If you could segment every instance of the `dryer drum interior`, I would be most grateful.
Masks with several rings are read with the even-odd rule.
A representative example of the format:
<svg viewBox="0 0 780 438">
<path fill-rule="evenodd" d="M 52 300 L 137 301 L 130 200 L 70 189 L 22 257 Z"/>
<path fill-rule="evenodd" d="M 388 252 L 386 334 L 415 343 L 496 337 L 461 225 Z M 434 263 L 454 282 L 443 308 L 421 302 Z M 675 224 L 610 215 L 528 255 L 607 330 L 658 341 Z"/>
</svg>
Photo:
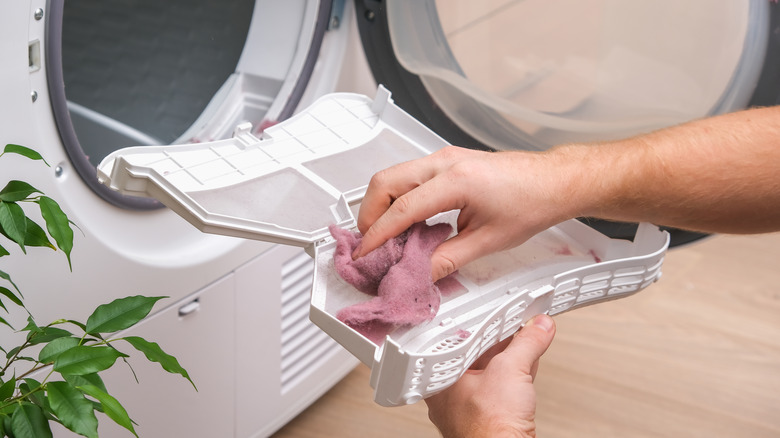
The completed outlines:
<svg viewBox="0 0 780 438">
<path fill-rule="evenodd" d="M 129 209 L 154 209 L 162 206 L 155 201 L 118 195 L 97 184 L 94 167 L 107 155 L 120 147 L 210 141 L 230 136 L 235 125 L 251 121 L 257 129 L 290 116 L 298 105 L 311 76 L 331 14 L 331 2 L 293 2 L 282 8 L 249 0 L 191 2 L 176 0 L 161 3 L 150 0 L 114 3 L 87 0 L 76 2 L 52 2 L 49 10 L 46 57 L 51 99 L 61 139 L 75 168 L 91 189 L 112 204 Z M 287 28 L 285 35 L 277 32 L 279 27 Z M 300 34 L 300 41 L 288 37 Z"/>
</svg>

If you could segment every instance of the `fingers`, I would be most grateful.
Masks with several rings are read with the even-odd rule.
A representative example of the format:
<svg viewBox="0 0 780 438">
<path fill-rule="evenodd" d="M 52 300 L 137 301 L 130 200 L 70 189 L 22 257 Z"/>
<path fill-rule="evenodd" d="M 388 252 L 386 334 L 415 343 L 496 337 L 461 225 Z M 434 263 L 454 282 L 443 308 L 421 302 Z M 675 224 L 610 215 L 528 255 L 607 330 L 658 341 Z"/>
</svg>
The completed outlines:
<svg viewBox="0 0 780 438">
<path fill-rule="evenodd" d="M 514 369 L 518 363 L 522 363 L 522 371 L 534 376 L 538 368 L 540 358 L 552 341 L 555 333 L 555 327 L 552 319 L 544 313 L 535 317 L 513 336 L 503 340 L 490 348 L 484 353 L 470 366 L 470 370 L 484 370 L 495 356 L 506 351 L 510 344 L 515 344 L 508 354 L 512 355 L 510 361 Z M 518 357 L 526 358 L 518 362 Z M 530 368 L 526 365 L 531 362 Z"/>
<path fill-rule="evenodd" d="M 435 282 L 454 272 L 474 260 L 496 250 L 493 243 L 489 239 L 489 233 L 484 229 L 480 229 L 475 231 L 467 230 L 461 230 L 459 234 L 444 242 L 435 249 L 431 257 L 432 271 L 432 277 Z"/>
<path fill-rule="evenodd" d="M 360 232 L 365 234 L 368 230 L 390 207 L 400 197 L 425 183 L 444 170 L 448 165 L 449 157 L 462 153 L 453 151 L 461 148 L 449 147 L 424 157 L 396 165 L 379 172 L 372 177 L 361 205 L 358 220 L 358 227 Z"/>
<path fill-rule="evenodd" d="M 356 249 L 353 258 L 361 257 L 379 246 L 387 240 L 398 235 L 413 224 L 427 219 L 441 212 L 459 208 L 461 197 L 446 171 L 451 165 L 481 152 L 451 146 L 440 150 L 428 156 L 391 167 L 376 174 L 371 180 L 360 208 L 358 219 L 358 228 L 364 236 L 361 246 Z"/>
<path fill-rule="evenodd" d="M 516 333 L 512 341 L 504 351 L 508 360 L 512 362 L 514 367 L 527 374 L 531 375 L 535 374 L 535 369 L 539 365 L 535 365 L 551 344 L 556 331 L 555 324 L 552 318 L 545 314 L 540 314 L 535 317 L 525 325 L 526 326 Z"/>
<path fill-rule="evenodd" d="M 385 208 L 384 212 L 364 231 L 361 244 L 353 254 L 353 258 L 361 257 L 376 248 L 389 239 L 400 234 L 415 223 L 423 221 L 441 212 L 462 208 L 461 196 L 450 188 L 453 186 L 446 175 L 437 175 L 431 179 L 399 196 L 388 205 L 388 199 L 393 196 L 383 195 L 372 195 L 372 202 L 368 205 L 361 205 L 359 220 L 359 228 L 366 225 L 375 213 L 375 209 Z"/>
<path fill-rule="evenodd" d="M 485 369 L 493 358 L 504 350 L 509 344 L 513 339 L 510 337 L 490 347 L 486 352 L 485 352 L 476 360 L 473 362 L 469 368 L 469 370 L 480 371 Z"/>
<path fill-rule="evenodd" d="M 432 166 L 429 162 L 431 157 L 426 157 L 418 160 L 402 163 L 379 172 L 372 177 L 360 207 L 358 218 L 358 228 L 361 233 L 365 234 L 368 230 L 391 206 L 398 198 L 426 182 L 434 176 Z"/>
</svg>

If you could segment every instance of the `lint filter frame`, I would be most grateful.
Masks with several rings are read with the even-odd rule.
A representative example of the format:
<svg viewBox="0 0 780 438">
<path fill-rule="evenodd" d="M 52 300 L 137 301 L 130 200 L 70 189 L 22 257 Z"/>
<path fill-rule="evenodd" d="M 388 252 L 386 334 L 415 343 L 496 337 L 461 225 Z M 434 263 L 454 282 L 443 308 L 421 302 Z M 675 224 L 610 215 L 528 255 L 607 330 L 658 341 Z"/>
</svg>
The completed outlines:
<svg viewBox="0 0 780 438">
<path fill-rule="evenodd" d="M 304 247 L 315 260 L 309 319 L 371 369 L 370 385 L 375 389 L 375 401 L 384 407 L 414 403 L 452 385 L 483 352 L 520 329 L 532 317 L 543 312 L 552 315 L 583 306 L 632 295 L 659 279 L 670 235 L 651 224 L 641 223 L 632 241 L 610 238 L 574 219 L 545 230 L 514 249 L 486 256 L 461 268 L 454 276 L 462 288 L 442 298 L 438 313 L 428 322 L 395 330 L 379 346 L 335 317 L 342 308 L 372 299 L 342 280 L 335 271 L 333 256 L 336 245 L 329 232 L 329 224 L 351 229 L 356 227 L 355 213 L 373 174 L 396 163 L 421 158 L 449 144 L 394 104 L 388 91 L 380 86 L 374 99 L 354 93 L 334 93 L 323 96 L 306 109 L 287 120 L 256 133 L 248 122 L 238 126 L 230 139 L 193 144 L 130 147 L 108 155 L 97 168 L 100 182 L 126 195 L 155 198 L 203 232 Z M 458 212 L 448 212 L 429 219 L 428 223 L 447 222 L 455 226 Z"/>
</svg>

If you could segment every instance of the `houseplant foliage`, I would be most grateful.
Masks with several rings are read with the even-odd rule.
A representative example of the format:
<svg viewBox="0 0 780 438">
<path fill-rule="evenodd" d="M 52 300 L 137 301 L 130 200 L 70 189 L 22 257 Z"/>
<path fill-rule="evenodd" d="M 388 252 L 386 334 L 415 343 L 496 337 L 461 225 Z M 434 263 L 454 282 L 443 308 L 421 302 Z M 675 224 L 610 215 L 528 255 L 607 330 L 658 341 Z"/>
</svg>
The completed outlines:
<svg viewBox="0 0 780 438">
<path fill-rule="evenodd" d="M 31 247 L 47 248 L 64 253 L 70 268 L 74 225 L 56 202 L 25 181 L 11 180 L 0 191 L 0 232 L 6 238 L 0 242 L 0 307 L 8 313 L 8 306 L 18 306 L 28 314 L 27 325 L 19 330 L 25 336 L 20 346 L 0 346 L 4 359 L 0 355 L 0 436 L 15 438 L 43 438 L 52 436 L 50 422 L 57 422 L 81 436 L 97 437 L 97 411 L 102 413 L 137 436 L 132 421 L 120 402 L 110 395 L 99 374 L 129 356 L 123 351 L 138 350 L 150 361 L 159 363 L 165 371 L 178 374 L 192 382 L 187 372 L 174 357 L 164 352 L 159 345 L 136 336 L 111 337 L 116 333 L 131 327 L 147 316 L 156 302 L 164 297 L 131 296 L 98 306 L 84 323 L 69 319 L 60 319 L 44 325 L 39 324 L 25 307 L 22 293 L 7 272 L 2 269 L 2 258 L 10 256 L 8 245 L 19 246 L 24 256 Z M 0 155 L 14 154 L 49 165 L 36 151 L 22 146 L 7 144 Z M 27 216 L 23 205 L 37 207 L 46 229 Z M 0 329 L 15 330 L 7 320 L 0 315 Z"/>
</svg>

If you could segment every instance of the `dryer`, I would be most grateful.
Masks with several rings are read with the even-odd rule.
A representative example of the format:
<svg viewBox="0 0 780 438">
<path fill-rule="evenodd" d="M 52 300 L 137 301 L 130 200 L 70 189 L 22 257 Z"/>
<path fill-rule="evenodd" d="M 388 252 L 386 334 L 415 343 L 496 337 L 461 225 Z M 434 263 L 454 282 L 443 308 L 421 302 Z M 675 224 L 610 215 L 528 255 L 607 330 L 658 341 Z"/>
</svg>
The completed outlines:
<svg viewBox="0 0 780 438">
<path fill-rule="evenodd" d="M 0 135 L 3 142 L 26 145 L 40 151 L 53 166 L 49 169 L 6 156 L 1 162 L 3 177 L 25 179 L 56 200 L 83 232 L 75 231 L 72 273 L 59 253 L 40 251 L 3 260 L 3 270 L 10 273 L 26 297 L 26 304 L 40 322 L 64 317 L 84 320 L 95 306 L 119 297 L 138 294 L 170 297 L 133 331 L 155 341 L 181 361 L 199 388 L 197 393 L 154 365 L 133 361 L 140 385 L 126 366 L 116 366 L 106 377 L 107 386 L 129 411 L 141 436 L 263 436 L 271 434 L 351 370 L 358 362 L 307 319 L 313 261 L 299 249 L 202 234 L 160 205 L 115 195 L 97 183 L 94 165 L 114 148 L 137 144 L 184 142 L 230 135 L 235 124 L 248 120 L 257 126 L 284 118 L 345 81 L 355 91 L 354 80 L 368 82 L 368 93 L 375 87 L 367 73 L 361 78 L 354 68 L 341 77 L 354 23 L 344 10 L 353 6 L 317 0 L 206 2 L 70 2 L 33 0 L 3 4 L 0 16 L 0 96 Z M 100 423 L 101 436 L 127 436 L 127 432 L 104 418 Z M 25 315 L 11 315 L 15 325 L 24 326 Z"/>
<path fill-rule="evenodd" d="M 374 78 L 390 90 L 397 104 L 454 144 L 485 149 L 544 149 L 560 142 L 614 138 L 756 104 L 775 104 L 778 94 L 776 51 L 777 5 L 768 1 L 629 2 L 613 0 L 572 0 L 552 7 L 544 0 L 481 2 L 460 1 L 301 0 L 122 2 L 24 0 L 4 3 L 0 17 L 0 140 L 38 149 L 53 166 L 49 170 L 10 159 L 0 161 L 4 177 L 25 179 L 58 201 L 84 234 L 76 232 L 71 273 L 59 254 L 35 251 L 35 267 L 22 257 L 2 263 L 26 295 L 28 306 L 41 322 L 62 317 L 82 319 L 98 304 L 132 294 L 170 296 L 156 312 L 132 331 L 155 341 L 179 358 L 199 387 L 196 394 L 186 381 L 163 373 L 156 365 L 133 363 L 141 384 L 121 364 L 111 371 L 106 383 L 137 422 L 140 436 L 265 436 L 274 432 L 322 394 L 357 364 L 356 360 L 307 320 L 312 260 L 299 249 L 199 233 L 174 214 L 153 202 L 120 196 L 98 184 L 94 166 L 113 149 L 134 145 L 199 142 L 228 137 L 236 125 L 249 120 L 259 131 L 332 91 L 374 92 Z M 126 432 L 103 419 L 101 436 L 126 436 Z M 610 235 L 625 234 L 624 225 L 606 224 L 601 228 Z M 676 231 L 679 243 L 700 237 Z M 503 28 L 485 26 L 498 16 Z"/>
</svg>

